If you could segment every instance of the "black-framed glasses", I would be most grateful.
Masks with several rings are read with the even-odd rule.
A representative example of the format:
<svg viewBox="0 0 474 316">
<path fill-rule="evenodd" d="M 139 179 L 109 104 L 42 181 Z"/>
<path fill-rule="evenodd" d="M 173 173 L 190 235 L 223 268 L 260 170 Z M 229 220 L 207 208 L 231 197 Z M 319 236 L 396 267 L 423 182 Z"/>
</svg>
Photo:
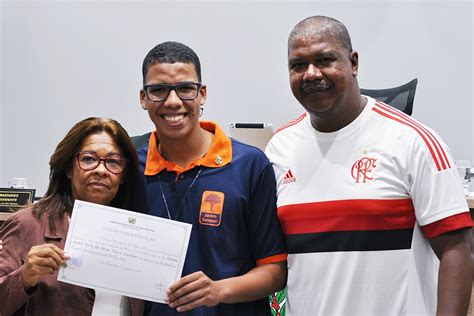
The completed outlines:
<svg viewBox="0 0 474 316">
<path fill-rule="evenodd" d="M 128 159 L 121 156 L 117 154 L 110 155 L 106 157 L 100 157 L 94 153 L 90 152 L 80 152 L 76 155 L 79 167 L 84 171 L 90 171 L 96 169 L 99 165 L 102 162 L 107 170 L 113 174 L 118 174 L 122 173 L 125 169 Z"/>
<path fill-rule="evenodd" d="M 197 98 L 202 85 L 201 83 L 189 82 L 183 82 L 175 85 L 161 84 L 156 84 L 144 85 L 143 88 L 146 94 L 147 98 L 151 101 L 156 102 L 160 102 L 166 100 L 171 90 L 174 90 L 179 98 L 182 100 L 192 100 Z"/>
</svg>

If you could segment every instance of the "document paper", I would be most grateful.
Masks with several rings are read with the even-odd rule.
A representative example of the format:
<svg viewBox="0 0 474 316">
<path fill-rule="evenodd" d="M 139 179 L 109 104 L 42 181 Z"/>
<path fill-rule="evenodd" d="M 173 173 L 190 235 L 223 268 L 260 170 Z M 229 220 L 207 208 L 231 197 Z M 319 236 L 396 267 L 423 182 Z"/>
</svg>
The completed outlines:
<svg viewBox="0 0 474 316">
<path fill-rule="evenodd" d="M 163 303 L 165 302 L 167 288 L 181 277 L 183 267 L 191 232 L 192 225 L 184 223 L 87 202 L 76 200 L 71 218 L 65 246 L 65 253 L 70 257 L 65 266 L 60 268 L 57 280 L 89 288 L 108 290 L 126 296 Z"/>
</svg>

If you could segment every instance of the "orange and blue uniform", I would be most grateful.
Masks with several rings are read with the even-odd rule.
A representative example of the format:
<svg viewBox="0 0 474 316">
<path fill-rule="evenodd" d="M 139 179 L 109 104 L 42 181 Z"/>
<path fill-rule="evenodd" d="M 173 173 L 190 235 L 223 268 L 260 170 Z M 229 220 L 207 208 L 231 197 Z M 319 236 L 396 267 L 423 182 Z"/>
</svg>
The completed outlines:
<svg viewBox="0 0 474 316">
<path fill-rule="evenodd" d="M 205 155 L 184 168 L 164 159 L 158 151 L 158 137 L 155 131 L 151 134 L 148 145 L 139 150 L 140 163 L 146 177 L 149 214 L 192 224 L 193 226 L 183 272 L 183 276 L 202 270 L 213 281 L 245 274 L 257 265 L 282 261 L 287 257 L 283 234 L 276 213 L 276 195 L 274 170 L 266 157 L 259 149 L 228 138 L 217 124 L 209 122 L 201 122 L 201 127 L 214 134 L 210 148 Z M 269 315 L 269 307 L 267 298 L 256 301 L 233 304 L 220 304 L 212 308 L 202 307 L 193 310 L 187 315 Z M 179 313 L 165 304 L 149 303 L 147 309 L 148 315 L 174 315 Z"/>
</svg>

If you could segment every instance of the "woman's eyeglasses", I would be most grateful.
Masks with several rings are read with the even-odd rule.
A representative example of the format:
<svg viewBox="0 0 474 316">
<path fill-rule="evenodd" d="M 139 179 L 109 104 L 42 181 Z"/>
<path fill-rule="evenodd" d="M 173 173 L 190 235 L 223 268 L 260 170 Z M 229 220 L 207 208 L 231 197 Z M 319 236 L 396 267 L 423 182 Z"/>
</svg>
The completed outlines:
<svg viewBox="0 0 474 316">
<path fill-rule="evenodd" d="M 105 157 L 98 157 L 95 153 L 87 152 L 80 152 L 76 155 L 78 164 L 81 169 L 85 171 L 89 171 L 93 170 L 97 168 L 102 161 L 106 169 L 113 174 L 119 174 L 123 172 L 126 166 L 128 160 L 125 158 L 117 154 L 115 154 Z"/>
</svg>

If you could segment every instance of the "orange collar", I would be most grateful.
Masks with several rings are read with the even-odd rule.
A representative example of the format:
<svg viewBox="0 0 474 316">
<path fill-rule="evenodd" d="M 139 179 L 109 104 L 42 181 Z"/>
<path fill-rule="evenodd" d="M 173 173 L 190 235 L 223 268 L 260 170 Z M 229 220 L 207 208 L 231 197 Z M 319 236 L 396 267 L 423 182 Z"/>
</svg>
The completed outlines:
<svg viewBox="0 0 474 316">
<path fill-rule="evenodd" d="M 225 166 L 232 161 L 232 147 L 230 138 L 225 134 L 219 126 L 215 123 L 207 121 L 200 121 L 200 127 L 214 134 L 209 150 L 203 157 L 199 158 L 184 168 L 162 157 L 158 150 L 159 139 L 156 131 L 150 134 L 149 147 L 147 155 L 145 171 L 145 175 L 150 176 L 156 175 L 166 168 L 169 171 L 174 171 L 179 174 L 198 166 L 204 166 L 214 168 Z"/>
</svg>

